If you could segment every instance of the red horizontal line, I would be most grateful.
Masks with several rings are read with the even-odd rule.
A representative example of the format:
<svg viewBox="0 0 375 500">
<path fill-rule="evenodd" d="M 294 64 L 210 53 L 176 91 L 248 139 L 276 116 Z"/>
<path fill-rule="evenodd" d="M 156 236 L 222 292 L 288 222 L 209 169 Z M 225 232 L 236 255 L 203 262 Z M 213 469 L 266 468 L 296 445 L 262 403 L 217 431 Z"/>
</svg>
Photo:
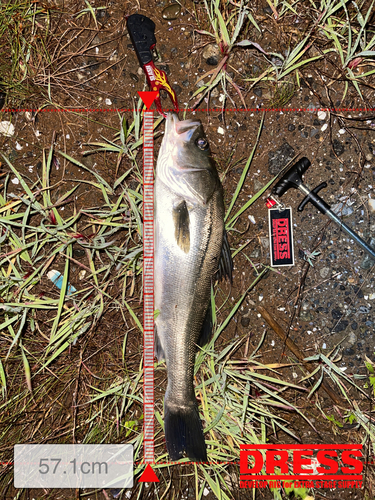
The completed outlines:
<svg viewBox="0 0 375 500">
<path fill-rule="evenodd" d="M 301 445 L 295 444 L 281 445 L 275 444 L 271 444 L 267 445 L 263 444 L 257 445 L 240 445 L 240 449 L 243 450 L 266 449 L 303 449 L 301 450 L 308 449 L 343 449 L 358 450 L 362 450 L 362 445 L 356 444 L 350 444 L 346 445 L 342 444 L 306 444 L 308 445 L 302 444 Z"/>
<path fill-rule="evenodd" d="M 375 108 L 325 108 L 320 108 L 200 108 L 196 109 L 188 108 L 182 108 L 177 111 L 186 112 L 207 112 L 211 111 L 216 112 L 277 112 L 315 112 L 319 111 L 348 112 L 359 111 L 364 112 L 375 111 Z M 13 109 L 9 108 L 0 109 L 0 112 L 8 113 L 23 112 L 36 112 L 40 113 L 45 112 L 60 112 L 64 113 L 75 112 L 139 112 L 147 113 L 141 109 L 131 108 L 111 108 L 107 109 L 101 108 L 96 109 L 92 108 L 73 108 L 69 109 L 63 108 L 59 109 L 57 108 L 36 109 L 30 108 L 19 108 Z M 177 110 L 171 109 L 163 108 L 163 112 L 171 112 Z"/>
<path fill-rule="evenodd" d="M 177 464 L 182 465 L 188 465 L 201 464 L 213 466 L 212 465 L 236 464 L 240 464 L 240 462 L 238 461 L 232 461 L 212 462 L 181 462 L 177 461 L 163 462 L 157 462 L 153 461 L 152 464 L 155 465 L 173 465 Z M 138 462 L 134 462 L 135 465 L 140 465 L 145 463 L 144 461 L 140 461 Z"/>
<path fill-rule="evenodd" d="M 240 480 L 258 480 L 262 479 L 271 480 L 322 480 L 326 481 L 335 480 L 353 480 L 362 481 L 364 476 L 338 475 L 327 476 L 311 475 L 294 475 L 296 476 L 290 475 L 250 475 L 240 474 Z"/>
</svg>

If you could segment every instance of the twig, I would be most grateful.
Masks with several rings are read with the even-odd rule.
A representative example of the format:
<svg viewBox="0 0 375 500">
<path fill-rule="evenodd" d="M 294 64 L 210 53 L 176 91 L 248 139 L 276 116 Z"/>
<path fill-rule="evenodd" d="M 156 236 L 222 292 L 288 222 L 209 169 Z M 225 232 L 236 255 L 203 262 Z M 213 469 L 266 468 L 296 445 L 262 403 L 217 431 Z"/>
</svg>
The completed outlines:
<svg viewBox="0 0 375 500">
<path fill-rule="evenodd" d="M 293 340 L 288 337 L 280 326 L 264 307 L 260 305 L 256 305 L 253 301 L 249 300 L 250 304 L 256 307 L 258 311 L 276 333 L 282 340 L 293 354 L 301 361 L 305 369 L 310 373 L 312 373 L 316 367 L 312 366 L 305 361 L 305 357 L 303 353 L 295 343 Z M 323 380 L 322 379 L 321 386 L 335 404 L 339 406 L 343 406 L 343 402 L 336 394 L 333 390 L 328 383 Z M 313 379 L 317 380 L 320 378 L 315 374 Z"/>
</svg>

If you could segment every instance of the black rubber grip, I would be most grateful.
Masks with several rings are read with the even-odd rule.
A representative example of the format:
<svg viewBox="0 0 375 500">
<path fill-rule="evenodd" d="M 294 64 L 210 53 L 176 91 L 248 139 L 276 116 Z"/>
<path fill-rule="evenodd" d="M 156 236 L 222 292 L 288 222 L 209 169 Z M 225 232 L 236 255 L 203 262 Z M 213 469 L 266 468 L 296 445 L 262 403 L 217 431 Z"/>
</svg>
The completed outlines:
<svg viewBox="0 0 375 500">
<path fill-rule="evenodd" d="M 302 177 L 311 164 L 308 158 L 305 157 L 301 159 L 287 171 L 281 179 L 277 183 L 272 190 L 272 193 L 278 195 L 280 198 L 290 187 L 298 188 L 302 183 Z"/>
<path fill-rule="evenodd" d="M 156 44 L 155 29 L 155 24 L 152 20 L 141 14 L 133 14 L 127 18 L 127 28 L 141 66 L 142 66 L 150 62 L 152 58 L 151 48 Z"/>
<path fill-rule="evenodd" d="M 317 194 L 320 190 L 327 187 L 327 183 L 323 182 L 312 190 L 309 195 L 306 196 L 299 205 L 297 211 L 302 212 L 305 206 L 308 202 L 311 202 L 321 213 L 325 214 L 328 209 L 330 209 L 330 207 L 325 201 L 320 198 Z"/>
</svg>

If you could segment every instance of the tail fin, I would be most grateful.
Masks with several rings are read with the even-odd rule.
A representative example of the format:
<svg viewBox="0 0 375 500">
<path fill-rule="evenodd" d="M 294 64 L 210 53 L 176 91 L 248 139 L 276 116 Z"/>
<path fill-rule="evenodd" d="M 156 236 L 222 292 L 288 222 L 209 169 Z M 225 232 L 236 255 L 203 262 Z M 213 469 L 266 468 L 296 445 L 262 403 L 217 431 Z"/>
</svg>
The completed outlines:
<svg viewBox="0 0 375 500">
<path fill-rule="evenodd" d="M 207 454 L 202 425 L 196 404 L 186 405 L 181 407 L 169 403 L 165 399 L 164 406 L 164 422 L 166 442 L 168 452 L 172 460 L 177 460 L 186 456 L 192 461 L 203 462 L 207 462 Z"/>
</svg>

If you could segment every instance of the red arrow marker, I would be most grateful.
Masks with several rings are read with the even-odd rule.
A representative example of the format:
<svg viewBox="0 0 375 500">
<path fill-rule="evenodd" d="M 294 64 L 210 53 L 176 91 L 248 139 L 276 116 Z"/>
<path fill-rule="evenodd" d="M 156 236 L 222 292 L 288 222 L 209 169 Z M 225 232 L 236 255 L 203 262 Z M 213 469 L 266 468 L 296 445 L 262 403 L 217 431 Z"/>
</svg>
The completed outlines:
<svg viewBox="0 0 375 500">
<path fill-rule="evenodd" d="M 151 464 L 147 464 L 145 471 L 142 474 L 138 481 L 139 482 L 149 482 L 147 483 L 154 482 L 160 482 L 158 478 L 150 465 Z"/>
<path fill-rule="evenodd" d="M 159 92 L 155 91 L 139 91 L 137 92 L 144 103 L 147 109 L 149 109 L 153 103 L 155 99 L 159 94 Z"/>
</svg>

